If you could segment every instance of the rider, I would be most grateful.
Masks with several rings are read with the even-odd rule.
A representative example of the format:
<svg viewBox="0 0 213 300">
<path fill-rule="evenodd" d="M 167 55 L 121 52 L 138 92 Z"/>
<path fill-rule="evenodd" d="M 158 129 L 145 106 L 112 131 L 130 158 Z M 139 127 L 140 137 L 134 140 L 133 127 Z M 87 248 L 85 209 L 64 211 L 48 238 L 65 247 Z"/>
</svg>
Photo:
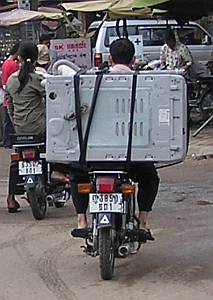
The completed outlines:
<svg viewBox="0 0 213 300">
<path fill-rule="evenodd" d="M 129 172 L 129 176 L 136 182 L 138 182 L 138 190 L 137 199 L 139 211 L 138 217 L 141 223 L 141 227 L 145 229 L 150 233 L 147 223 L 148 215 L 151 210 L 157 194 L 159 183 L 159 178 L 157 172 L 155 168 L 154 163 L 150 162 L 143 162 L 139 163 L 132 163 Z M 122 38 L 112 42 L 110 46 L 110 58 L 112 66 L 110 70 L 111 72 L 124 73 L 134 73 L 131 69 L 134 63 L 135 59 L 134 55 L 135 51 L 133 43 L 126 39 Z M 77 189 L 77 184 L 85 180 L 85 177 L 77 176 L 71 184 L 73 201 L 76 211 L 78 215 L 78 229 L 84 229 L 87 227 L 86 211 L 88 204 L 88 195 L 82 194 L 78 194 Z M 150 239 L 153 239 L 151 233 L 150 234 Z"/>
<path fill-rule="evenodd" d="M 168 30 L 166 33 L 165 38 L 165 44 L 162 46 L 160 54 L 160 58 L 161 66 L 162 68 L 166 67 L 168 69 L 173 70 L 178 69 L 182 69 L 186 72 L 191 67 L 192 63 L 192 57 L 187 47 L 176 38 L 175 34 L 172 30 Z"/>
<path fill-rule="evenodd" d="M 14 126 L 16 133 L 26 133 L 35 134 L 43 136 L 45 132 L 45 107 L 44 102 L 45 90 L 41 83 L 43 77 L 35 72 L 35 67 L 38 56 L 38 49 L 35 43 L 27 42 L 20 45 L 19 54 L 21 65 L 20 70 L 12 75 L 8 80 L 6 87 L 6 90 L 8 101 L 9 114 Z M 17 212 L 20 206 L 18 202 L 15 199 L 14 194 L 17 194 L 16 185 L 19 179 L 17 176 L 17 166 L 13 161 L 10 166 L 9 185 L 9 194 L 7 200 L 9 213 L 13 213 Z"/>
</svg>

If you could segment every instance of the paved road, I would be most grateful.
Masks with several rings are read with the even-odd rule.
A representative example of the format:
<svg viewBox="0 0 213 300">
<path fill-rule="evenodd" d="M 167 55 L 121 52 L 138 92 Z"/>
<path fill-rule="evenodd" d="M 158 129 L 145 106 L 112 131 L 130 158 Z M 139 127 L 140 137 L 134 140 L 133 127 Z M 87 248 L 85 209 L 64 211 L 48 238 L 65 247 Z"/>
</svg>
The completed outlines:
<svg viewBox="0 0 213 300">
<path fill-rule="evenodd" d="M 0 300 L 41 300 L 65 300 L 108 299 L 112 300 L 116 299 L 177 300 L 181 299 L 194 300 L 212 300 L 213 290 L 213 266 L 212 262 L 213 250 L 213 206 L 212 195 L 213 191 L 212 178 L 213 160 L 193 161 L 187 161 L 183 164 L 165 169 L 160 171 L 161 181 L 161 186 L 158 198 L 150 220 L 150 224 L 156 238 L 155 242 L 147 243 L 138 254 L 125 259 L 117 260 L 116 265 L 115 277 L 109 282 L 102 281 L 99 276 L 98 258 L 85 257 L 80 248 L 82 242 L 69 237 L 70 228 L 74 227 L 75 221 L 73 208 L 71 202 L 61 209 L 49 208 L 47 218 L 41 222 L 33 220 L 30 209 L 25 202 L 21 199 L 22 211 L 16 215 L 8 214 L 5 208 L 6 187 L 8 158 L 9 152 L 0 149 L 0 287 Z"/>
</svg>

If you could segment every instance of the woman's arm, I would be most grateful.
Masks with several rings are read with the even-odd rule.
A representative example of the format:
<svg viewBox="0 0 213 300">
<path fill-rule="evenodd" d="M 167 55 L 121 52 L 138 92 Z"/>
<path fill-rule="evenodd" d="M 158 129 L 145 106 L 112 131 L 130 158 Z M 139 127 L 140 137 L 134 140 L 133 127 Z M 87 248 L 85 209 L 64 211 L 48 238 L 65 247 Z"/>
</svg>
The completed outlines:
<svg viewBox="0 0 213 300">
<path fill-rule="evenodd" d="M 41 83 L 44 78 L 43 77 L 43 76 L 36 74 L 36 76 L 34 78 L 34 87 L 35 89 L 39 94 L 42 98 L 45 98 L 46 94 L 45 88 Z"/>
<path fill-rule="evenodd" d="M 161 47 L 160 56 L 160 63 L 161 67 L 167 66 L 166 65 L 166 45 L 165 44 Z"/>
<path fill-rule="evenodd" d="M 8 101 L 8 113 L 10 117 L 12 124 L 13 122 L 14 108 L 13 99 L 7 90 L 5 92 L 5 97 Z"/>
</svg>

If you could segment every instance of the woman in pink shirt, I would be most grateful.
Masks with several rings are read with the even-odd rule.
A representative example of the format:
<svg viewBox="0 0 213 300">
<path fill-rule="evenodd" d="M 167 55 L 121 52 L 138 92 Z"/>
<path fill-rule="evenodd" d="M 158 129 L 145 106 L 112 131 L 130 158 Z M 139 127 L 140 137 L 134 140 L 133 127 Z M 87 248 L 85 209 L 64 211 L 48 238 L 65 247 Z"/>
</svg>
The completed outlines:
<svg viewBox="0 0 213 300">
<path fill-rule="evenodd" d="M 2 85 L 4 90 L 5 90 L 6 84 L 9 77 L 14 73 L 18 71 L 19 68 L 18 59 L 17 60 L 19 45 L 18 43 L 14 45 L 10 51 L 10 55 L 4 62 L 2 66 Z M 6 98 L 4 98 L 3 105 L 4 112 L 3 131 L 3 145 L 6 147 L 11 147 L 10 134 L 15 132 L 12 123 L 8 114 L 8 103 Z"/>
</svg>

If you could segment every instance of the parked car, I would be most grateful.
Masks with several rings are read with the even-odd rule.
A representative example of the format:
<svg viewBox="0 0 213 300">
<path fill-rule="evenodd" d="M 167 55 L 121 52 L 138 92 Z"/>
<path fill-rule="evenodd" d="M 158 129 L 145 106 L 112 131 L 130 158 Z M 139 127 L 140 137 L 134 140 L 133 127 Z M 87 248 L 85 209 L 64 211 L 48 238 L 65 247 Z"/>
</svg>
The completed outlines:
<svg viewBox="0 0 213 300">
<path fill-rule="evenodd" d="M 176 31 L 180 41 L 187 45 L 195 61 L 206 62 L 209 60 L 212 50 L 212 39 L 211 34 L 198 24 L 194 22 L 189 22 L 188 24 L 181 26 L 174 20 L 141 19 L 134 20 L 127 20 L 127 29 L 129 37 L 134 36 L 143 36 L 143 47 L 141 47 L 141 53 L 143 50 L 143 59 L 147 61 L 159 59 L 159 56 L 161 47 L 164 43 L 164 38 L 166 30 L 170 28 Z M 116 25 L 116 21 L 105 21 L 100 28 L 101 21 L 96 21 L 91 24 L 88 31 L 92 31 L 99 28 L 99 29 L 92 39 L 93 57 L 93 63 L 96 67 L 105 61 L 108 61 L 109 55 L 109 46 L 111 41 L 117 37 Z M 122 22 L 119 26 L 121 37 L 123 34 L 123 27 Z"/>
</svg>

